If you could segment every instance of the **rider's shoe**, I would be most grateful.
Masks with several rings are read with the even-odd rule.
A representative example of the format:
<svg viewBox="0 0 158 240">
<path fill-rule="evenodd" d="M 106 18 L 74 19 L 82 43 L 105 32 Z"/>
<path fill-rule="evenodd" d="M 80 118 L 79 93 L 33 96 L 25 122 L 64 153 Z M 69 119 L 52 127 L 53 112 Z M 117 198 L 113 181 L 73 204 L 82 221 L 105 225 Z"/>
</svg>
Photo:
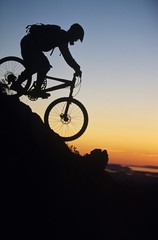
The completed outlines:
<svg viewBox="0 0 158 240">
<path fill-rule="evenodd" d="M 36 89 L 34 89 L 29 93 L 32 97 L 45 99 L 49 97 L 50 95 L 50 94 L 43 91 Z"/>
<path fill-rule="evenodd" d="M 47 99 L 50 95 L 51 94 L 44 92 L 40 92 L 42 93 L 38 96 L 41 97 L 43 99 Z"/>
<path fill-rule="evenodd" d="M 42 97 L 40 98 L 45 99 L 51 96 L 51 94 L 47 93 L 45 93 L 40 96 Z"/>
</svg>

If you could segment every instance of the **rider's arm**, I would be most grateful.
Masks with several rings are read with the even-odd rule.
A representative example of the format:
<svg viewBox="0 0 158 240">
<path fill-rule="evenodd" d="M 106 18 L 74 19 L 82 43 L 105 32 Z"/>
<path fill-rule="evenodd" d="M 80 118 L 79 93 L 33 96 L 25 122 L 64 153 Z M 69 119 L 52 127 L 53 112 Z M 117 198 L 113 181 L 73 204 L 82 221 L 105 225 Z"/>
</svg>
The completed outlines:
<svg viewBox="0 0 158 240">
<path fill-rule="evenodd" d="M 76 61 L 75 61 L 70 52 L 68 46 L 68 44 L 61 44 L 63 45 L 59 46 L 60 51 L 68 65 L 75 70 L 76 74 L 80 76 L 81 74 L 80 67 Z"/>
</svg>

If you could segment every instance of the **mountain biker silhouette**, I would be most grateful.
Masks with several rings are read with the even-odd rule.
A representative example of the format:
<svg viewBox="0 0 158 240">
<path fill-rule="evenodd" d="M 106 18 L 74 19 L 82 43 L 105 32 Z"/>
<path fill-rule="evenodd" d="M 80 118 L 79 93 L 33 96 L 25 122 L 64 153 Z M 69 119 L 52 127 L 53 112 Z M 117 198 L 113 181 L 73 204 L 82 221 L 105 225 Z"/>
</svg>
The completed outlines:
<svg viewBox="0 0 158 240">
<path fill-rule="evenodd" d="M 41 86 L 47 73 L 50 69 L 52 67 L 43 52 L 47 52 L 52 50 L 51 55 L 53 52 L 54 48 L 58 47 L 62 55 L 69 66 L 74 69 L 76 76 L 81 76 L 82 73 L 78 64 L 74 59 L 70 53 L 68 45 L 72 45 L 78 40 L 83 41 L 84 35 L 84 31 L 82 27 L 77 22 L 70 27 L 68 31 L 63 30 L 60 26 L 54 25 L 43 25 L 45 24 L 29 25 L 27 28 L 29 29 L 28 34 L 23 37 L 21 41 L 21 54 L 23 58 L 25 65 L 26 69 L 19 76 L 17 80 L 12 83 L 12 88 L 18 92 L 23 92 L 24 90 L 21 84 L 35 73 L 37 73 L 37 82 L 34 90 L 33 90 L 33 95 L 38 97 L 42 95 L 42 97 L 48 97 L 50 94 L 41 92 Z M 38 30 L 33 30 L 33 26 L 36 26 Z M 31 30 L 32 27 L 32 32 Z M 48 95 L 44 96 L 43 95 Z"/>
</svg>

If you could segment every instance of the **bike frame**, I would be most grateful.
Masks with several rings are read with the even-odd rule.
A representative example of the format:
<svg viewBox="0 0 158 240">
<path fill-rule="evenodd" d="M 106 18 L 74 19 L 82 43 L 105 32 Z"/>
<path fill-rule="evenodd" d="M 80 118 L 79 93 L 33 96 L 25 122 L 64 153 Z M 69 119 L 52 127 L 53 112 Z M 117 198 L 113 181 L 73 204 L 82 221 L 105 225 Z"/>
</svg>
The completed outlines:
<svg viewBox="0 0 158 240">
<path fill-rule="evenodd" d="M 72 97 L 73 90 L 75 85 L 76 79 L 75 75 L 74 75 L 72 80 L 63 79 L 54 77 L 46 76 L 46 79 L 54 80 L 62 83 L 56 86 L 53 86 L 42 90 L 42 91 L 47 92 L 49 92 L 61 89 L 68 87 L 70 87 L 70 93 L 69 98 L 70 96 Z"/>
<path fill-rule="evenodd" d="M 75 73 L 72 80 L 63 79 L 54 77 L 46 76 L 46 79 L 54 80 L 62 83 L 56 86 L 51 87 L 43 89 L 42 91 L 47 92 L 53 91 L 61 89 L 68 87 L 70 87 L 70 91 L 69 96 L 67 99 L 67 104 L 66 104 L 64 113 L 60 115 L 61 119 L 63 119 L 66 123 L 68 120 L 68 113 L 69 107 L 71 103 L 71 99 L 73 98 L 72 93 L 73 95 L 73 90 L 75 86 L 76 78 Z"/>
</svg>

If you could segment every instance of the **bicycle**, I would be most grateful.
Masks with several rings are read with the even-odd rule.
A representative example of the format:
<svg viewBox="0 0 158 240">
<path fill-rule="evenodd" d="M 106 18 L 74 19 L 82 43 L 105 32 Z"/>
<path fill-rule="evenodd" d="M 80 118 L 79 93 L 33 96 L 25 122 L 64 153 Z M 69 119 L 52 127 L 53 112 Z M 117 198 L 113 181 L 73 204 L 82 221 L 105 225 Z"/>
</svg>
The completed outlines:
<svg viewBox="0 0 158 240">
<path fill-rule="evenodd" d="M 49 104 L 44 114 L 44 123 L 61 137 L 62 137 L 64 141 L 71 141 L 76 139 L 80 137 L 85 131 L 88 125 L 88 114 L 86 109 L 83 104 L 76 99 L 73 98 L 73 93 L 75 88 L 81 85 L 81 77 L 79 80 L 74 74 L 72 80 L 65 79 L 48 76 L 46 76 L 41 88 L 41 90 L 47 93 L 53 91 L 69 87 L 70 89 L 69 96 L 60 98 L 55 100 Z M 5 90 L 5 94 L 10 95 L 14 95 L 19 97 L 22 96 L 11 88 L 13 82 L 8 80 L 11 75 L 17 79 L 20 74 L 25 68 L 24 62 L 21 58 L 11 56 L 0 59 L 0 84 Z M 25 90 L 27 95 L 29 99 L 34 101 L 38 99 L 31 96 L 31 92 L 34 88 L 36 84 L 36 80 L 34 81 L 31 76 L 30 78 L 24 81 L 22 85 Z M 59 84 L 55 86 L 47 87 L 47 80 L 51 80 L 59 82 Z"/>
</svg>

